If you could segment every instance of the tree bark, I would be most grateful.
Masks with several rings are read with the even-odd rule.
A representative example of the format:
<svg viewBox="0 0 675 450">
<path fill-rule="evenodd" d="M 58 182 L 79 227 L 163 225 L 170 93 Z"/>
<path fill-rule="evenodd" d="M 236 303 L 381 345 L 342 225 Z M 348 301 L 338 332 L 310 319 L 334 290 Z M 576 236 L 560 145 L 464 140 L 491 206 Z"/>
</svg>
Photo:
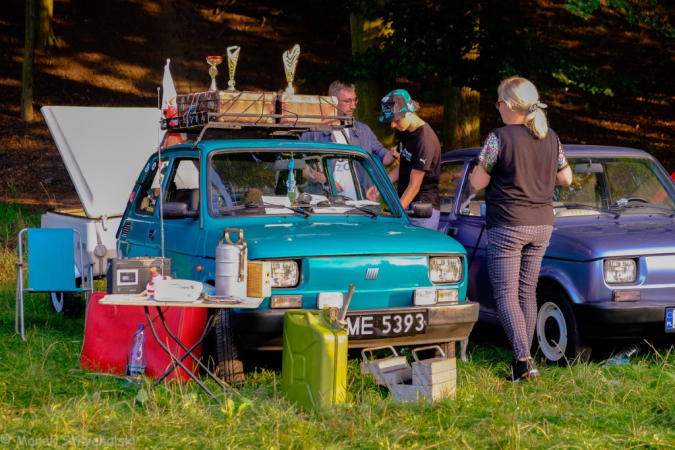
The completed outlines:
<svg viewBox="0 0 675 450">
<path fill-rule="evenodd" d="M 36 0 L 26 0 L 26 20 L 24 58 L 22 70 L 22 84 L 21 107 L 21 119 L 25 122 L 32 122 L 34 118 L 33 105 L 33 65 L 35 45 L 35 25 L 36 13 L 35 8 L 36 4 Z"/>
<path fill-rule="evenodd" d="M 55 45 L 56 41 L 52 25 L 53 13 L 53 0 L 36 0 L 38 9 L 39 17 L 36 23 L 37 44 L 36 45 L 38 49 L 43 50 L 53 47 Z"/>
<path fill-rule="evenodd" d="M 452 85 L 452 78 L 448 77 L 444 83 L 443 97 L 444 103 L 443 152 L 447 152 L 453 150 L 480 146 L 480 131 L 479 112 L 480 94 L 467 87 L 458 88 Z"/>
<path fill-rule="evenodd" d="M 355 116 L 358 120 L 368 125 L 385 147 L 390 148 L 393 144 L 394 133 L 392 129 L 378 121 L 381 114 L 381 99 L 386 93 L 376 80 L 362 80 L 356 82 L 356 90 L 359 101 Z M 363 53 L 370 48 L 379 45 L 382 41 L 382 35 L 384 27 L 381 19 L 377 21 L 370 21 L 364 20 L 363 16 L 351 14 L 350 18 L 352 49 L 352 54 L 357 55 Z"/>
</svg>

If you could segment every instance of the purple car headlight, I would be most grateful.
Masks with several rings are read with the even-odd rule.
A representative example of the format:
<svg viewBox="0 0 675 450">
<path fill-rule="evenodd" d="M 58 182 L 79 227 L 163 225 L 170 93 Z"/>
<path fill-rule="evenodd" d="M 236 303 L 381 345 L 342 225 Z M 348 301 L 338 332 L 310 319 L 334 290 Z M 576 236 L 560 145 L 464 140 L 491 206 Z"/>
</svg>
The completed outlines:
<svg viewBox="0 0 675 450">
<path fill-rule="evenodd" d="M 637 274 L 637 267 L 635 261 L 631 259 L 619 259 L 615 260 L 604 260 L 604 278 L 606 283 L 611 284 L 619 284 L 636 282 Z"/>
</svg>

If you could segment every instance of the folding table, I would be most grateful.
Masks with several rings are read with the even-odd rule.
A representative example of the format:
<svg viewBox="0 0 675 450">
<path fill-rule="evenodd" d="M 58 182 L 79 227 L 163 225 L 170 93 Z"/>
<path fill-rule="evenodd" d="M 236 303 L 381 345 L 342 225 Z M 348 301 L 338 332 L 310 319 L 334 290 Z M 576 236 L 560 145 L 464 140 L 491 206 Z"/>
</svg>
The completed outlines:
<svg viewBox="0 0 675 450">
<path fill-rule="evenodd" d="M 221 380 L 214 374 L 196 357 L 192 353 L 202 342 L 214 326 L 221 310 L 227 308 L 255 309 L 261 304 L 262 298 L 251 301 L 244 301 L 236 299 L 221 301 L 216 301 L 200 299 L 194 302 L 179 302 L 175 301 L 167 302 L 156 301 L 152 299 L 135 298 L 135 296 L 109 295 L 98 300 L 100 304 L 114 305 L 143 306 L 152 333 L 158 344 L 171 358 L 175 363 L 151 385 L 150 389 L 152 389 L 168 376 L 178 365 L 208 394 L 217 402 L 221 401 L 202 382 L 182 361 L 189 356 L 200 366 L 206 375 L 210 377 L 225 391 L 230 391 L 228 385 Z M 209 308 L 204 330 L 200 338 L 189 348 L 182 343 L 168 327 L 161 309 L 166 306 Z M 155 307 L 162 324 L 167 333 L 186 353 L 178 358 L 158 337 L 149 311 L 149 307 Z"/>
</svg>

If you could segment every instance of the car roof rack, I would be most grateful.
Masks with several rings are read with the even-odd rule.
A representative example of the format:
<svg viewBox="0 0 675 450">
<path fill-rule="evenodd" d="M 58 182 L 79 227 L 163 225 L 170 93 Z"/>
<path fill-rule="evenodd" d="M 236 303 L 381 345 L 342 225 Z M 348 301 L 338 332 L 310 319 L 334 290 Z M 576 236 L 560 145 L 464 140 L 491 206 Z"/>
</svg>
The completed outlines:
<svg viewBox="0 0 675 450">
<path fill-rule="evenodd" d="M 298 137 L 301 133 L 313 131 L 330 131 L 353 127 L 354 120 L 352 116 L 299 115 L 295 114 L 277 114 L 215 113 L 203 111 L 182 116 L 183 117 L 161 118 L 161 129 L 169 132 L 194 134 L 199 132 L 199 135 L 193 144 L 193 148 L 208 137 L 207 130 L 226 130 L 235 131 L 240 130 L 257 131 L 257 137 L 264 135 L 275 137 Z M 316 122 L 310 122 L 306 120 L 321 120 Z"/>
</svg>

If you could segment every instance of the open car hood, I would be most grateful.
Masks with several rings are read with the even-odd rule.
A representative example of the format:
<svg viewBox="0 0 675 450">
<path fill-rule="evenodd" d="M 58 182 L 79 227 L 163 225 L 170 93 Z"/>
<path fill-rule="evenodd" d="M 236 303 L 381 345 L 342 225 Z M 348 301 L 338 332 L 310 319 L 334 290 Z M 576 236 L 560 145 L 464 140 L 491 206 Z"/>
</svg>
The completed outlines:
<svg viewBox="0 0 675 450">
<path fill-rule="evenodd" d="M 44 106 L 41 110 L 77 192 L 87 217 L 93 218 L 121 216 L 125 210 L 129 195 L 138 176 L 149 156 L 157 150 L 163 133 L 160 129 L 161 110 L 154 108 L 71 107 L 60 106 Z"/>
</svg>

